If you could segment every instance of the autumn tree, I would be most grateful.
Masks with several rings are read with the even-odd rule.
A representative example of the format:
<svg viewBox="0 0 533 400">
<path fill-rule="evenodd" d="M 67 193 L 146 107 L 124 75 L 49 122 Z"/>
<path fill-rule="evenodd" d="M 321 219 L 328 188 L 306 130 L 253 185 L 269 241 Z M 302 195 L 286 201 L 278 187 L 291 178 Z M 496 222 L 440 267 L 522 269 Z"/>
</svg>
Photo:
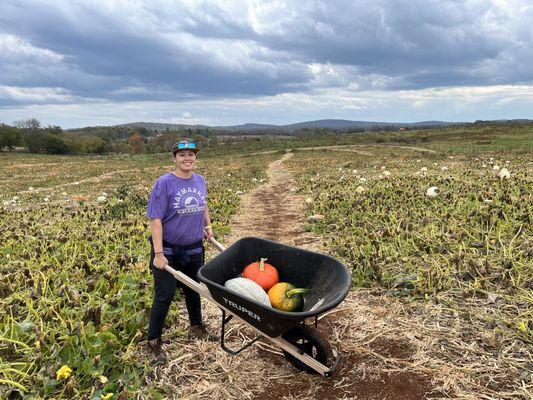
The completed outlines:
<svg viewBox="0 0 533 400">
<path fill-rule="evenodd" d="M 128 145 L 132 153 L 138 154 L 143 152 L 144 148 L 144 142 L 142 137 L 139 133 L 135 132 L 129 137 L 128 141 Z"/>
</svg>

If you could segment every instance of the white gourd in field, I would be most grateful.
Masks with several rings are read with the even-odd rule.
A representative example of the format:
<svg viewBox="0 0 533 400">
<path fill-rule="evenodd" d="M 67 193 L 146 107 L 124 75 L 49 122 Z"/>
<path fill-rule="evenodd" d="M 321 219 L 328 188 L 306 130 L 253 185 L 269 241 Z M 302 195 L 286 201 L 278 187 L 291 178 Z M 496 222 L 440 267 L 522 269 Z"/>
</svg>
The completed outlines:
<svg viewBox="0 0 533 400">
<path fill-rule="evenodd" d="M 498 175 L 500 179 L 509 179 L 510 177 L 510 173 L 507 168 L 503 167 L 499 172 Z"/>
<path fill-rule="evenodd" d="M 234 278 L 226 281 L 225 286 L 228 289 L 240 295 L 251 299 L 268 306 L 271 306 L 270 300 L 267 294 L 263 288 L 258 284 L 250 279 L 244 278 Z"/>
<path fill-rule="evenodd" d="M 434 197 L 438 196 L 438 188 L 437 186 L 433 186 L 429 188 L 428 188 L 426 192 L 426 196 L 429 197 Z"/>
</svg>

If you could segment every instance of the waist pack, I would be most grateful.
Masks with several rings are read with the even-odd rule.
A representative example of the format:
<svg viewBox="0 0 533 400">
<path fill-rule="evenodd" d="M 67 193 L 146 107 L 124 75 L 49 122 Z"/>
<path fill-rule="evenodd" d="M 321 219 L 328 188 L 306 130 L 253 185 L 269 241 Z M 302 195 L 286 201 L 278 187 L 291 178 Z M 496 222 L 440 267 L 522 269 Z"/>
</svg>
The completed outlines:
<svg viewBox="0 0 533 400">
<path fill-rule="evenodd" d="M 171 248 L 173 252 L 174 261 L 177 267 L 184 266 L 190 262 L 190 256 L 186 251 L 198 248 L 203 248 L 203 241 L 202 239 L 197 242 L 187 245 L 183 246 L 170 243 L 163 240 L 163 247 Z M 151 245 L 153 251 L 153 240 L 151 235 L 148 239 Z"/>
</svg>

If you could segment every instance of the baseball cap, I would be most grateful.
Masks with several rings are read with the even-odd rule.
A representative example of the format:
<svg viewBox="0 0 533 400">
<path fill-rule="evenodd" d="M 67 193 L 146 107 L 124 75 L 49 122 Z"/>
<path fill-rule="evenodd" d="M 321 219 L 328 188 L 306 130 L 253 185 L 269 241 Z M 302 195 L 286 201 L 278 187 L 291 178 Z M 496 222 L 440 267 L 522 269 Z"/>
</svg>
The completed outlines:
<svg viewBox="0 0 533 400">
<path fill-rule="evenodd" d="M 180 150 L 191 150 L 195 153 L 196 153 L 200 150 L 199 149 L 197 145 L 194 141 L 186 139 L 178 142 L 173 145 L 172 150 L 172 154 L 174 155 Z"/>
</svg>

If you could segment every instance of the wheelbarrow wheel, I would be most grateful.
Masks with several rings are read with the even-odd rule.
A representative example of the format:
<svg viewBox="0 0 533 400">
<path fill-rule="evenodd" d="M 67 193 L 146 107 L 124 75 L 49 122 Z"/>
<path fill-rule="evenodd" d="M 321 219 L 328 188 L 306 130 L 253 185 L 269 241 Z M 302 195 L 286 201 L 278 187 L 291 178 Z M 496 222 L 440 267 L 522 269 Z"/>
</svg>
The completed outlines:
<svg viewBox="0 0 533 400">
<path fill-rule="evenodd" d="M 328 366 L 329 361 L 333 359 L 333 355 L 331 347 L 328 341 L 315 329 L 306 325 L 298 325 L 282 335 L 283 339 L 284 339 L 308 355 L 322 364 Z M 315 370 L 295 357 L 291 354 L 283 350 L 284 355 L 290 363 L 300 370 L 312 373 L 317 373 Z"/>
</svg>

